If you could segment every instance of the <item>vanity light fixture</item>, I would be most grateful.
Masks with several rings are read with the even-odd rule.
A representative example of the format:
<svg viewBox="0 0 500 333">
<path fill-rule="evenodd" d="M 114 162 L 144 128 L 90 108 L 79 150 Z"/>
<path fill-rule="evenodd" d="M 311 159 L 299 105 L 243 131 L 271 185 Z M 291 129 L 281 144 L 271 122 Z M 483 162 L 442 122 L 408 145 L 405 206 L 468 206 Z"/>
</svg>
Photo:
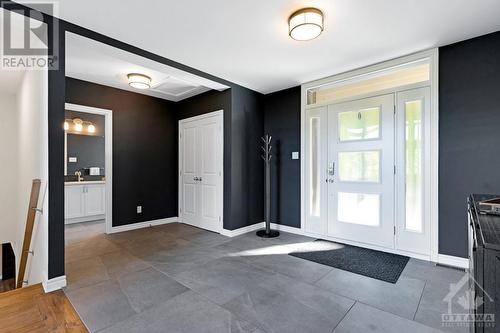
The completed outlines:
<svg viewBox="0 0 500 333">
<path fill-rule="evenodd" d="M 74 119 L 73 120 L 74 126 L 74 130 L 78 132 L 81 132 L 83 129 L 83 123 L 82 119 L 76 118 Z"/>
<path fill-rule="evenodd" d="M 82 120 L 83 119 L 77 118 L 73 118 L 75 119 L 65 119 L 64 126 L 63 124 L 64 131 L 69 131 L 71 130 L 75 132 L 81 132 L 83 131 L 85 126 L 86 126 L 86 131 L 89 133 L 95 133 L 96 129 L 95 125 L 91 122 Z M 72 129 L 70 124 L 73 124 Z"/>
<path fill-rule="evenodd" d="M 131 73 L 127 75 L 128 81 L 130 86 L 137 89 L 149 89 L 151 86 L 151 79 L 150 77 L 143 74 L 135 73 Z"/>
<path fill-rule="evenodd" d="M 321 34 L 324 29 L 324 16 L 322 11 L 316 8 L 308 7 L 296 11 L 290 16 L 288 20 L 289 28 L 289 36 L 293 39 L 299 41 L 306 41 L 311 40 L 317 37 Z"/>
</svg>

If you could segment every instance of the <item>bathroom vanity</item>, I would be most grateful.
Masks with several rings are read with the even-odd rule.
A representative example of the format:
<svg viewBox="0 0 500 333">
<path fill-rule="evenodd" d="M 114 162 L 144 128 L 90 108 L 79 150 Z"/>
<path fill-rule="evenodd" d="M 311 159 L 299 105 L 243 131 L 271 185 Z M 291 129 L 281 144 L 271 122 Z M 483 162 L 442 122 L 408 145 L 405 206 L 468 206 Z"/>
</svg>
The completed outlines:
<svg viewBox="0 0 500 333">
<path fill-rule="evenodd" d="M 77 181 L 73 182 L 65 182 L 65 224 L 84 222 L 105 219 L 105 181 Z"/>
</svg>

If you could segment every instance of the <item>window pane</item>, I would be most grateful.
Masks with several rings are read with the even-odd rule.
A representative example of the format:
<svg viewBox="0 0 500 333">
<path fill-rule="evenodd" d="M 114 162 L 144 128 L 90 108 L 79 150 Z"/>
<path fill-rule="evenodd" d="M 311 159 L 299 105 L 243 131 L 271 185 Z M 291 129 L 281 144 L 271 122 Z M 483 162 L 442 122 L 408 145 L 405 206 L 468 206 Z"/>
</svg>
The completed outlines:
<svg viewBox="0 0 500 333">
<path fill-rule="evenodd" d="M 338 192 L 338 220 L 341 222 L 371 226 L 379 226 L 380 206 L 380 196 L 376 194 L 348 193 Z"/>
<path fill-rule="evenodd" d="M 379 138 L 380 107 L 361 110 L 345 112 L 340 112 L 338 116 L 339 126 L 339 140 L 342 141 L 373 139 Z"/>
<path fill-rule="evenodd" d="M 361 152 L 341 152 L 338 154 L 339 168 L 339 180 L 342 181 L 365 182 L 379 182 L 380 151 L 363 151 Z"/>
<path fill-rule="evenodd" d="M 422 100 L 405 102 L 405 117 L 406 125 L 405 129 L 406 171 L 406 221 L 406 229 L 418 232 L 422 232 L 422 179 Z"/>
<path fill-rule="evenodd" d="M 319 162 L 320 154 L 320 119 L 317 117 L 312 117 L 310 120 L 310 137 L 309 139 L 310 145 L 309 149 L 310 153 L 309 167 L 310 173 L 310 214 L 313 216 L 320 217 L 320 160 Z"/>
<path fill-rule="evenodd" d="M 308 105 L 332 103 L 340 100 L 355 99 L 354 97 L 412 84 L 429 81 L 430 79 L 430 60 L 427 58 L 420 61 L 397 66 L 373 73 L 369 73 L 361 76 L 356 76 L 347 80 L 335 81 L 315 87 L 313 87 L 307 90 L 308 95 L 307 102 Z"/>
</svg>

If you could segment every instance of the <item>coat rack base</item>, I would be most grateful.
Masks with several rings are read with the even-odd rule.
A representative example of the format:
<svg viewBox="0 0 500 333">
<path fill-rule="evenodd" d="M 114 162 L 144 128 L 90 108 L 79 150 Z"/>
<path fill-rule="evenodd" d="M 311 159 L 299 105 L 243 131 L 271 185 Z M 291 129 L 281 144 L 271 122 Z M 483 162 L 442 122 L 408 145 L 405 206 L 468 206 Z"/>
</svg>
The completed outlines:
<svg viewBox="0 0 500 333">
<path fill-rule="evenodd" d="M 275 230 L 270 230 L 267 234 L 265 229 L 255 232 L 258 237 L 265 238 L 275 238 L 279 236 L 280 235 L 279 231 Z"/>
</svg>

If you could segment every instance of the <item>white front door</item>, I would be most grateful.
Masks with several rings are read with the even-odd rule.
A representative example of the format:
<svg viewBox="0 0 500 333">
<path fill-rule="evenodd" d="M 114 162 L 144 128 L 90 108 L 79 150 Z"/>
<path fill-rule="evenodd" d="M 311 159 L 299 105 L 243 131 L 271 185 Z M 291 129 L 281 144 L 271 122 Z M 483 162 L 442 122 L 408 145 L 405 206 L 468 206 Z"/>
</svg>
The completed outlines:
<svg viewBox="0 0 500 333">
<path fill-rule="evenodd" d="M 223 117 L 222 112 L 217 112 L 180 121 L 179 162 L 180 171 L 179 204 L 180 209 L 179 213 L 182 222 L 219 233 L 222 229 L 223 189 L 222 183 L 223 171 Z"/>
<path fill-rule="evenodd" d="M 380 96 L 332 105 L 328 106 L 328 154 L 327 177 L 326 183 L 328 188 L 328 235 L 336 238 L 343 239 L 390 248 L 394 248 L 394 193 L 395 189 L 394 144 L 394 94 Z"/>
</svg>

